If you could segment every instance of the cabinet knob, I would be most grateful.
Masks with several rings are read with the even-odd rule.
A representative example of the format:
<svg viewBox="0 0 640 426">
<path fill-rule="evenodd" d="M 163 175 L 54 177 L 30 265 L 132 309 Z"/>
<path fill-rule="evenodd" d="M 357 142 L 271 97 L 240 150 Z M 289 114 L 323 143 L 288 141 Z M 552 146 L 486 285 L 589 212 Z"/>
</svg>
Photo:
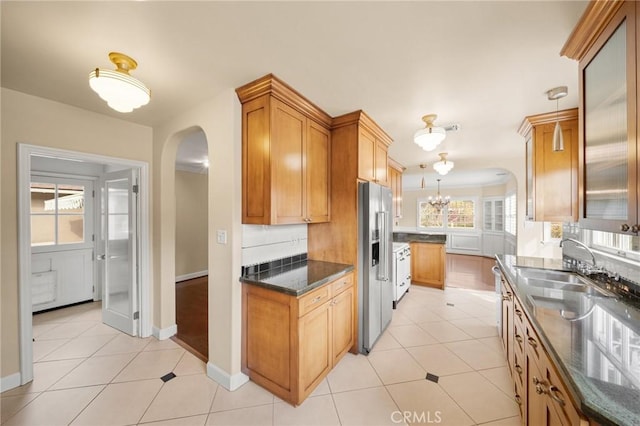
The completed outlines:
<svg viewBox="0 0 640 426">
<path fill-rule="evenodd" d="M 528 342 L 532 347 L 537 348 L 538 344 L 536 340 L 534 338 L 530 337 L 527 338 Z"/>
<path fill-rule="evenodd" d="M 628 224 L 623 224 L 621 225 L 620 226 L 620 231 L 625 232 L 627 232 L 630 228 Z"/>
<path fill-rule="evenodd" d="M 518 373 L 520 376 L 523 372 L 523 371 L 522 367 L 518 364 L 517 363 L 514 367 L 514 368 Z"/>
<path fill-rule="evenodd" d="M 522 397 L 521 399 L 520 395 L 516 394 L 515 397 L 515 401 L 516 401 L 518 405 L 522 405 Z"/>
<path fill-rule="evenodd" d="M 638 224 L 631 226 L 631 231 L 634 233 L 638 233 L 640 230 L 640 225 Z"/>
<path fill-rule="evenodd" d="M 545 393 L 547 393 L 546 392 L 543 386 L 539 384 L 538 383 L 535 387 L 535 390 L 537 394 L 541 395 Z"/>
</svg>

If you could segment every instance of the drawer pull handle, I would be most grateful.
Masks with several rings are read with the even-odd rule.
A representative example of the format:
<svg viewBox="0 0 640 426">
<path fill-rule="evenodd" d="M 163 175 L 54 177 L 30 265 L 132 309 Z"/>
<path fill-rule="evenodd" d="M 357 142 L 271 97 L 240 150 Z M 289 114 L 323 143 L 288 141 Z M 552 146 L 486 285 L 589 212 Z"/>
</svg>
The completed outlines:
<svg viewBox="0 0 640 426">
<path fill-rule="evenodd" d="M 514 368 L 518 373 L 520 375 L 522 374 L 523 370 L 521 366 L 517 364 L 514 367 Z"/>
<path fill-rule="evenodd" d="M 562 406 L 566 405 L 565 404 L 565 400 L 556 394 L 561 394 L 559 390 L 555 385 L 551 385 L 548 390 L 549 390 L 548 395 L 555 401 Z"/>
<path fill-rule="evenodd" d="M 322 299 L 322 296 L 318 296 L 313 299 L 312 298 L 311 304 L 315 304 L 316 303 Z"/>
<path fill-rule="evenodd" d="M 538 344 L 536 340 L 534 338 L 530 337 L 528 337 L 528 343 L 535 348 L 537 348 Z"/>
<path fill-rule="evenodd" d="M 518 405 L 522 405 L 522 397 L 521 399 L 520 395 L 516 394 L 515 397 L 515 401 L 516 401 Z"/>
<path fill-rule="evenodd" d="M 535 390 L 537 394 L 541 395 L 546 393 L 545 389 L 544 388 L 541 384 L 537 384 L 535 387 Z"/>
<path fill-rule="evenodd" d="M 522 311 L 521 311 L 518 309 L 515 310 L 516 316 L 517 314 L 519 318 L 522 318 Z"/>
<path fill-rule="evenodd" d="M 523 337 L 518 334 L 515 335 L 515 339 L 516 339 L 518 343 L 522 344 L 523 342 Z"/>
</svg>

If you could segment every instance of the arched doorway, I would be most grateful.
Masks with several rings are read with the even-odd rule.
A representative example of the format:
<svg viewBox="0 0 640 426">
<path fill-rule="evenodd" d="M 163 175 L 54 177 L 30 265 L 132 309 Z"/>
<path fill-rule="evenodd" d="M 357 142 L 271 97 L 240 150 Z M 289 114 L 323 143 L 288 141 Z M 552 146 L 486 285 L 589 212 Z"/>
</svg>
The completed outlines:
<svg viewBox="0 0 640 426">
<path fill-rule="evenodd" d="M 175 171 L 175 201 L 176 205 L 175 226 L 175 301 L 177 333 L 175 339 L 193 353 L 204 361 L 208 361 L 208 207 L 208 168 L 209 164 L 207 142 L 204 132 L 198 128 L 184 134 L 176 152 Z"/>
</svg>

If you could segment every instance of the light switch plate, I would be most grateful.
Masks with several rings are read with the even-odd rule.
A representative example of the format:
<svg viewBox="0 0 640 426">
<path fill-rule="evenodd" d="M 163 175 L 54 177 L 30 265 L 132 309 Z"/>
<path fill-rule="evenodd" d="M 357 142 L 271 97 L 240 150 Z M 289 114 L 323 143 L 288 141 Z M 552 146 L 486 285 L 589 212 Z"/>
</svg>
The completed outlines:
<svg viewBox="0 0 640 426">
<path fill-rule="evenodd" d="M 226 244 L 227 242 L 227 232 L 224 230 L 217 230 L 217 243 L 220 244 Z"/>
</svg>

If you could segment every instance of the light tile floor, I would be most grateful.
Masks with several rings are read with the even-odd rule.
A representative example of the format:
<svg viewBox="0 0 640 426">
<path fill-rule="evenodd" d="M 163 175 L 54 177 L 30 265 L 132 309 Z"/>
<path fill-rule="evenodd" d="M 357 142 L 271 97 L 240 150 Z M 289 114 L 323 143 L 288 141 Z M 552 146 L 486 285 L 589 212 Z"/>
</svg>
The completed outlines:
<svg viewBox="0 0 640 426">
<path fill-rule="evenodd" d="M 127 336 L 100 323 L 100 304 L 86 304 L 34 316 L 34 382 L 1 394 L 1 421 L 3 425 L 131 425 L 135 424 L 190 425 L 390 425 L 398 424 L 489 425 L 519 425 L 518 408 L 513 399 L 508 369 L 496 329 L 496 297 L 493 292 L 448 288 L 444 291 L 413 286 L 394 312 L 392 322 L 368 356 L 347 354 L 307 400 L 299 407 L 293 407 L 251 382 L 231 393 L 207 377 L 205 364 L 170 340 L 140 339 Z M 177 377 L 165 383 L 160 380 L 160 376 L 173 371 Z M 425 379 L 427 372 L 439 376 L 437 384 Z"/>
</svg>

